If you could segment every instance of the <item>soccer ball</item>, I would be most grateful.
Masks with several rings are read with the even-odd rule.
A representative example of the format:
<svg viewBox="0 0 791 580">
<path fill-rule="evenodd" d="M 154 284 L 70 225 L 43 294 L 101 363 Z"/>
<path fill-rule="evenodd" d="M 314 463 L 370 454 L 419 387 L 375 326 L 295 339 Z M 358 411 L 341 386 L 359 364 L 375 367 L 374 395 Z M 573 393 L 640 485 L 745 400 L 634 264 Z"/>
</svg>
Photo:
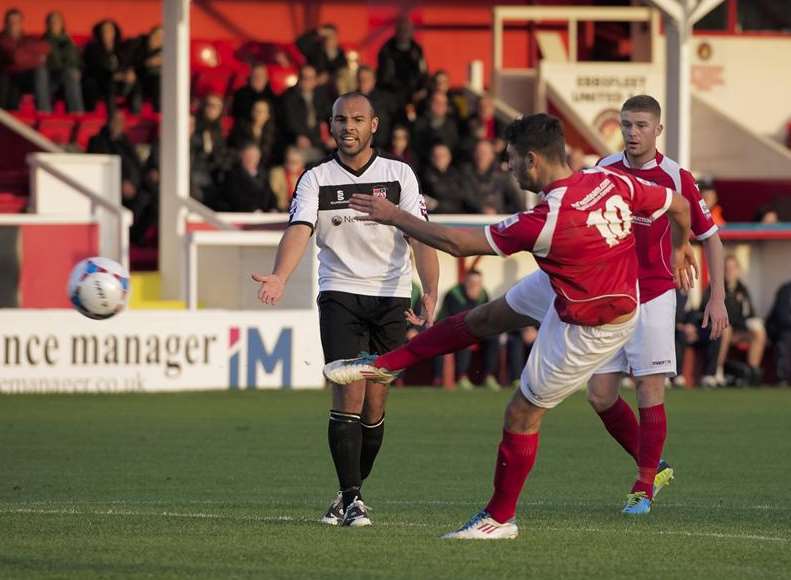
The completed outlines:
<svg viewBox="0 0 791 580">
<path fill-rule="evenodd" d="M 89 318 L 98 320 L 110 318 L 123 310 L 126 305 L 129 293 L 129 274 L 124 267 L 111 259 L 100 257 L 92 257 L 80 261 L 73 269 L 69 277 L 68 286 L 68 295 L 71 302 L 77 311 Z"/>
</svg>

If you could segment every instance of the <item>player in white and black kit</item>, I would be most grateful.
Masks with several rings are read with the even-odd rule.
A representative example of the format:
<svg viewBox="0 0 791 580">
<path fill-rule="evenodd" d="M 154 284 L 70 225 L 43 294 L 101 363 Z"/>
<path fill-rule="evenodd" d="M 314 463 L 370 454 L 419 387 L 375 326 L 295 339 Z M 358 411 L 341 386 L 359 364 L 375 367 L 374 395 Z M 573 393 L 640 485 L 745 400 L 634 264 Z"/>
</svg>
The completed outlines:
<svg viewBox="0 0 791 580">
<path fill-rule="evenodd" d="M 386 352 L 405 342 L 412 281 L 410 245 L 414 251 L 416 264 L 423 288 L 423 312 L 427 323 L 431 322 L 436 303 L 439 268 L 435 250 L 407 237 L 395 227 L 355 220 L 359 213 L 349 207 L 351 195 L 362 194 L 384 197 L 409 213 L 426 218 L 425 206 L 414 171 L 404 162 L 378 153 L 370 146 L 379 120 L 369 99 L 361 93 L 349 93 L 338 98 L 333 107 L 330 129 L 339 149 L 322 163 L 304 172 L 297 183 L 290 211 L 290 223 L 279 245 L 272 274 L 252 276 L 261 286 L 258 299 L 267 304 L 275 304 L 282 295 L 286 282 L 301 258 L 314 232 L 319 250 L 319 305 L 321 339 L 326 363 L 357 356 L 360 351 Z M 321 521 L 332 525 L 365 526 L 371 523 L 359 489 L 370 472 L 382 443 L 387 385 L 359 380 L 351 388 L 332 385 L 333 397 L 329 420 L 328 439 L 340 486 L 340 491 Z"/>
</svg>

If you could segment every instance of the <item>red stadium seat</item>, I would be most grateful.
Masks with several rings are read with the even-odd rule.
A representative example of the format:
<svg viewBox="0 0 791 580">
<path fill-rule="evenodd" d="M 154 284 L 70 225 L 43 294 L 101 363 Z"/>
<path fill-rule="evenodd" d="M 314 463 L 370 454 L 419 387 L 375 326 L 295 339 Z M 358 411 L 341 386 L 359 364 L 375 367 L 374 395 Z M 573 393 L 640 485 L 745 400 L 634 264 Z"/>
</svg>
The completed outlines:
<svg viewBox="0 0 791 580">
<path fill-rule="evenodd" d="M 224 115 L 221 119 L 221 126 L 223 137 L 228 137 L 232 128 L 234 123 L 234 119 L 228 115 Z"/>
<path fill-rule="evenodd" d="M 55 114 L 47 115 L 41 114 L 39 118 L 37 129 L 40 133 L 56 144 L 63 145 L 71 143 L 73 133 L 76 123 L 76 118 L 72 116 Z"/>
<path fill-rule="evenodd" d="M 230 68 L 216 68 L 200 71 L 196 74 L 193 89 L 193 94 L 201 99 L 211 93 L 216 93 L 224 97 L 227 93 L 233 72 Z"/>
<path fill-rule="evenodd" d="M 99 132 L 106 122 L 106 117 L 102 117 L 97 115 L 91 115 L 87 116 L 84 116 L 80 121 L 76 130 L 74 140 L 75 144 L 83 150 L 86 150 L 90 139 Z"/>
<path fill-rule="evenodd" d="M 133 116 L 129 115 L 126 121 L 126 133 L 130 141 L 135 145 L 142 144 L 147 144 L 151 142 L 155 134 L 156 122 L 149 118 L 145 118 L 141 116 Z"/>
</svg>

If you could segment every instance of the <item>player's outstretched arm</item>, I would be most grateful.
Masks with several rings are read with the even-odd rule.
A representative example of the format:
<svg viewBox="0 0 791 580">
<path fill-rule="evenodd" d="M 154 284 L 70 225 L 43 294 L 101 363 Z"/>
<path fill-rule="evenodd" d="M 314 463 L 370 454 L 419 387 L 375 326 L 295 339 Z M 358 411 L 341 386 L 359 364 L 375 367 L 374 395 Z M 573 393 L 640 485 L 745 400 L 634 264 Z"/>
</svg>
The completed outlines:
<svg viewBox="0 0 791 580">
<path fill-rule="evenodd" d="M 284 288 L 290 276 L 298 264 L 306 249 L 312 232 L 309 226 L 301 223 L 288 226 L 279 244 L 272 273 L 268 275 L 253 273 L 251 278 L 261 285 L 258 294 L 259 300 L 265 304 L 276 304 L 282 296 Z"/>
<path fill-rule="evenodd" d="M 723 245 L 718 233 L 714 233 L 702 242 L 710 276 L 710 297 L 705 307 L 702 325 L 705 329 L 711 323 L 710 338 L 715 341 L 729 325 L 729 320 L 724 301 L 725 294 L 724 283 L 724 254 Z"/>
<path fill-rule="evenodd" d="M 674 192 L 667 212 L 669 216 L 672 229 L 672 241 L 674 253 L 673 268 L 674 280 L 677 286 L 685 290 L 691 289 L 699 271 L 695 255 L 689 241 L 691 222 L 689 203 L 681 194 Z"/>
<path fill-rule="evenodd" d="M 485 237 L 484 228 L 453 228 L 428 222 L 402 210 L 384 198 L 368 195 L 356 194 L 351 197 L 350 207 L 366 215 L 356 219 L 369 220 L 384 224 L 395 226 L 411 237 L 427 245 L 457 257 L 467 256 L 490 255 L 496 254 Z"/>
</svg>

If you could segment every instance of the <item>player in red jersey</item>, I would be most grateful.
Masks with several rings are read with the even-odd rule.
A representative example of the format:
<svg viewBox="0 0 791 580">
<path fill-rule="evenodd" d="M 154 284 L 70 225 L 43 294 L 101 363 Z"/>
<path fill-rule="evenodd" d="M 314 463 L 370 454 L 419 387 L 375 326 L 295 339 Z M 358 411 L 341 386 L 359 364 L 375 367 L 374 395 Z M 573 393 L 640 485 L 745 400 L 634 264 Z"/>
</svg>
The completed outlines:
<svg viewBox="0 0 791 580">
<path fill-rule="evenodd" d="M 588 398 L 608 431 L 638 464 L 638 478 L 627 497 L 624 513 L 641 514 L 650 512 L 653 495 L 673 478 L 673 469 L 661 460 L 667 429 L 664 401 L 666 379 L 676 375 L 675 328 L 676 296 L 671 267 L 670 221 L 664 216 L 655 219 L 636 215 L 633 222 L 638 259 L 641 312 L 635 333 L 618 354 L 595 373 L 588 386 Z M 689 202 L 692 234 L 702 243 L 710 273 L 712 296 L 704 309 L 703 327 L 710 325 L 710 336 L 716 339 L 729 324 L 724 302 L 723 249 L 716 226 L 690 172 L 657 151 L 656 141 L 662 131 L 660 104 L 649 95 L 639 95 L 626 100 L 621 109 L 621 127 L 626 151 L 603 158 L 597 166 L 620 171 L 680 192 Z M 639 420 L 632 409 L 619 395 L 619 387 L 623 373 L 629 373 L 635 378 Z"/>
<path fill-rule="evenodd" d="M 636 213 L 657 218 L 667 211 L 673 216 L 675 264 L 694 263 L 689 243 L 689 205 L 683 197 L 667 188 L 651 185 L 620 173 L 598 168 L 575 174 L 566 164 L 564 138 L 559 120 L 540 113 L 514 121 L 507 130 L 509 164 L 522 188 L 541 192 L 542 202 L 532 210 L 515 215 L 491 227 L 469 229 L 451 228 L 414 220 L 391 204 L 374 196 L 354 195 L 350 206 L 379 223 L 394 225 L 411 237 L 456 256 L 479 255 L 508 255 L 521 251 L 532 251 L 541 270 L 548 276 L 554 295 L 521 378 L 521 385 L 507 406 L 495 473 L 494 494 L 486 507 L 461 528 L 443 537 L 461 539 L 496 539 L 517 537 L 518 529 L 513 520 L 518 497 L 536 458 L 540 426 L 545 413 L 588 382 L 594 371 L 618 352 L 633 333 L 638 319 L 637 267 L 631 216 Z M 533 312 L 510 303 L 509 296 L 516 287 L 539 278 L 532 274 L 486 309 L 484 318 L 467 320 L 467 313 L 456 314 L 416 337 L 410 344 L 386 355 L 331 363 L 325 367 L 325 376 L 340 385 L 369 375 L 379 380 L 394 377 L 385 371 L 405 368 L 416 359 L 462 348 L 486 332 L 487 325 L 522 327 Z M 677 276 L 688 286 L 683 267 Z"/>
</svg>

